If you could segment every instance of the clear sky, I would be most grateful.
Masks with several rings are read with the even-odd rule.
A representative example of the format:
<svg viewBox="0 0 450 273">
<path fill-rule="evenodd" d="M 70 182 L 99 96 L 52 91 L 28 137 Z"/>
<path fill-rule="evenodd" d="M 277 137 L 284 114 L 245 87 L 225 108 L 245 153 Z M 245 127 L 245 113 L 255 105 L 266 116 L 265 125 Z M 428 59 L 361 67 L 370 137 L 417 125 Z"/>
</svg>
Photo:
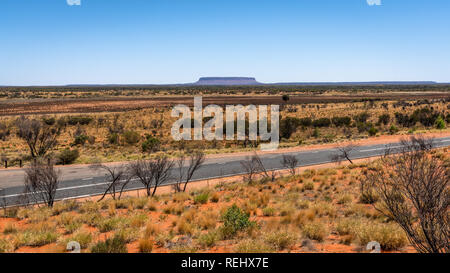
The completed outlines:
<svg viewBox="0 0 450 273">
<path fill-rule="evenodd" d="M 450 83 L 450 0 L 81 0 L 81 5 L 68 5 L 67 0 L 0 0 L 0 85 L 30 85 L 134 83 L 179 83 L 192 82 L 203 76 L 251 76 L 262 82 L 311 81 L 408 81 L 431 80 Z"/>
</svg>

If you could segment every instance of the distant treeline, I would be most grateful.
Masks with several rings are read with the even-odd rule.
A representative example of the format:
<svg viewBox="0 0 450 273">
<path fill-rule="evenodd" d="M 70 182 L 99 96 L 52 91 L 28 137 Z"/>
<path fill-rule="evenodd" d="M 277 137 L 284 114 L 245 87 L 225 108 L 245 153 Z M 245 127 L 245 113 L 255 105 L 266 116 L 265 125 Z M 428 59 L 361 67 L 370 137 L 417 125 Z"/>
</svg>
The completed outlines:
<svg viewBox="0 0 450 273">
<path fill-rule="evenodd" d="M 232 86 L 200 86 L 178 85 L 103 85 L 57 86 L 41 86 L 19 87 L 0 87 L 0 92 L 103 92 L 144 91 L 154 93 L 167 92 L 175 94 L 219 93 L 223 94 L 244 93 L 252 93 L 250 92 L 276 94 L 283 92 L 288 93 L 302 92 L 307 93 L 322 93 L 328 91 L 336 91 L 352 93 L 363 92 L 375 92 L 375 93 L 396 91 L 405 92 L 423 91 L 427 92 L 438 91 L 450 92 L 450 84 L 429 84 L 407 85 L 402 84 L 398 85 L 375 84 L 373 85 L 284 85 Z"/>
</svg>

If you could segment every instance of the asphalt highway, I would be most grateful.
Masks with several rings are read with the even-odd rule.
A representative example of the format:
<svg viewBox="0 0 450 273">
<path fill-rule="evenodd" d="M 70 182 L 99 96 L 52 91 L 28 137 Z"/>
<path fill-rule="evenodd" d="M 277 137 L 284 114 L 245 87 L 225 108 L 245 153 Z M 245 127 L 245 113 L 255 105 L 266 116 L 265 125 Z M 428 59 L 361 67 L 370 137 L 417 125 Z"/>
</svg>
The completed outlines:
<svg viewBox="0 0 450 273">
<path fill-rule="evenodd" d="M 107 183 L 105 173 L 100 172 L 93 170 L 86 165 L 60 167 L 62 174 L 62 180 L 57 191 L 56 200 L 85 197 L 101 194 L 107 189 Z M 260 156 L 267 170 L 278 170 L 284 168 L 281 162 L 283 154 L 296 156 L 299 161 L 298 167 L 302 166 L 317 165 L 332 162 L 332 155 L 337 154 L 337 149 L 320 149 L 297 152 L 271 153 L 261 154 Z M 245 173 L 240 161 L 247 159 L 246 156 L 239 155 L 235 156 L 225 156 L 221 158 L 207 158 L 203 166 L 193 176 L 193 181 L 240 175 Z M 0 202 L 5 202 L 8 206 L 15 205 L 19 205 L 23 203 L 24 190 L 23 186 L 24 176 L 24 169 L 0 170 Z M 399 143 L 390 143 L 365 146 L 358 146 L 350 154 L 351 159 L 356 159 L 365 158 L 383 155 L 387 146 L 394 150 L 399 147 Z M 450 146 L 450 137 L 440 138 L 434 140 L 434 147 L 445 147 Z M 134 179 L 127 186 L 126 190 L 131 190 L 143 188 L 142 184 L 138 180 Z M 172 178 L 168 180 L 165 184 L 170 184 L 176 181 L 178 170 L 174 169 L 172 173 Z"/>
</svg>

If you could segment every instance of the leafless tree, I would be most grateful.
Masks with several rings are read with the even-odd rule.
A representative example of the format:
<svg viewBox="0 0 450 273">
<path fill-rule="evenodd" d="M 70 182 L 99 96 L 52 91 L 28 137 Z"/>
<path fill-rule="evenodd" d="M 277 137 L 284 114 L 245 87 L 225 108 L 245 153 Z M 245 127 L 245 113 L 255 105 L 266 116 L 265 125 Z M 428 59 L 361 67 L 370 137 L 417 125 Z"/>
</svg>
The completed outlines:
<svg viewBox="0 0 450 273">
<path fill-rule="evenodd" d="M 60 133 L 60 128 L 44 124 L 40 121 L 33 119 L 31 120 L 22 116 L 16 120 L 16 125 L 18 129 L 18 136 L 24 140 L 27 144 L 29 148 L 32 158 L 40 157 L 44 156 L 50 150 L 57 145 L 57 138 Z"/>
<path fill-rule="evenodd" d="M 45 202 L 47 206 L 52 207 L 54 203 L 57 189 L 60 182 L 61 174 L 60 170 L 55 170 L 53 162 L 49 161 L 44 163 L 40 160 L 33 160 L 30 166 L 25 169 L 25 192 L 29 195 L 31 195 L 36 202 Z"/>
<path fill-rule="evenodd" d="M 399 224 L 405 232 L 413 246 L 421 253 L 450 253 L 450 218 L 449 214 L 450 192 L 449 183 L 450 171 L 449 164 L 429 152 L 432 145 L 432 140 L 421 137 L 414 137 L 407 140 L 402 140 L 398 154 L 384 156 L 367 171 L 364 178 L 369 185 L 376 191 L 381 200 L 381 204 L 375 204 L 375 208 Z"/>
<path fill-rule="evenodd" d="M 159 186 L 170 178 L 170 172 L 173 167 L 174 162 L 170 160 L 166 157 L 161 156 L 153 160 L 139 160 L 134 162 L 130 164 L 130 173 L 133 177 L 137 177 L 144 186 L 146 190 L 148 196 L 154 196 L 156 192 L 158 186 Z M 151 190 L 153 186 L 153 191 Z"/>
<path fill-rule="evenodd" d="M 118 189 L 120 188 L 118 199 L 120 199 L 124 189 L 130 180 L 130 176 L 129 175 L 127 166 L 123 164 L 119 165 L 112 166 L 99 163 L 97 163 L 90 166 L 90 168 L 95 170 L 102 171 L 106 172 L 107 183 L 107 187 L 102 196 L 98 201 L 103 200 L 108 193 L 109 193 L 115 201 L 116 195 Z"/>
<path fill-rule="evenodd" d="M 152 164 L 153 170 L 152 169 L 153 177 L 153 189 L 152 196 L 154 196 L 156 192 L 158 186 L 159 186 L 165 182 L 170 178 L 171 171 L 174 165 L 174 162 L 163 156 L 162 156 L 155 158 L 157 159 L 153 161 L 153 166 Z"/>
<path fill-rule="evenodd" d="M 196 152 L 191 152 L 187 158 L 183 155 L 177 160 L 176 165 L 178 169 L 178 174 L 179 174 L 177 182 L 175 186 L 175 192 L 181 192 L 181 191 L 185 192 L 188 184 L 191 180 L 193 176 L 204 163 L 205 159 L 205 155 L 203 151 L 194 151 Z"/>
<path fill-rule="evenodd" d="M 273 182 L 275 180 L 277 172 L 273 171 L 269 171 L 267 170 L 258 154 L 255 152 L 253 156 L 243 161 L 241 161 L 241 164 L 245 171 L 246 171 L 246 175 L 244 176 L 244 180 L 248 182 L 254 181 L 253 180 L 254 176 L 259 173 L 264 177 L 262 178 L 269 179 Z"/>
<path fill-rule="evenodd" d="M 336 148 L 337 150 L 337 152 L 331 155 L 331 160 L 335 162 L 339 163 L 346 159 L 347 160 L 352 164 L 353 164 L 353 162 L 350 157 L 352 151 L 353 151 L 359 146 L 352 143 L 351 143 L 347 145 L 340 145 Z"/>
<path fill-rule="evenodd" d="M 243 177 L 244 181 L 250 183 L 254 180 L 254 178 L 258 172 L 259 171 L 259 167 L 257 163 L 254 159 L 254 157 L 250 157 L 252 158 L 245 158 L 247 159 L 240 162 L 240 163 L 244 170 L 245 170 L 245 174 Z"/>
<path fill-rule="evenodd" d="M 298 164 L 298 159 L 293 155 L 283 155 L 282 161 L 281 162 L 283 166 L 283 167 L 287 168 L 292 175 L 295 175 L 296 173 L 296 168 Z"/>
</svg>

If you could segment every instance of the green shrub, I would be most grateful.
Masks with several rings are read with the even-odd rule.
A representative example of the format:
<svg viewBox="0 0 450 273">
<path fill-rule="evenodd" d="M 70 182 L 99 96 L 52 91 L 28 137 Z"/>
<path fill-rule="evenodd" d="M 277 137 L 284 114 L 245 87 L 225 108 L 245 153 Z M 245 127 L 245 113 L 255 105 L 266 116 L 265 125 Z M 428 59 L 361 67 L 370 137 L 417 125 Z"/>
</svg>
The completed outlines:
<svg viewBox="0 0 450 273">
<path fill-rule="evenodd" d="M 74 144 L 75 145 L 83 145 L 85 144 L 89 137 L 83 134 L 80 135 L 76 136 L 75 135 Z"/>
<path fill-rule="evenodd" d="M 435 124 L 435 126 L 436 128 L 441 130 L 446 128 L 446 126 L 445 122 L 441 116 L 440 116 L 436 119 Z"/>
<path fill-rule="evenodd" d="M 222 220 L 224 221 L 222 228 L 222 234 L 224 238 L 229 238 L 233 236 L 238 232 L 249 228 L 255 225 L 255 222 L 249 220 L 249 215 L 242 211 L 238 206 L 234 204 L 230 207 L 227 210 L 222 216 Z"/>
<path fill-rule="evenodd" d="M 42 120 L 45 124 L 51 126 L 55 124 L 56 123 L 56 119 L 53 117 L 43 117 Z"/>
<path fill-rule="evenodd" d="M 390 115 L 388 114 L 382 114 L 384 115 L 380 115 L 378 118 L 378 123 L 381 124 L 387 125 L 390 121 Z"/>
<path fill-rule="evenodd" d="M 398 225 L 394 223 L 390 223 L 386 224 L 370 222 L 371 223 L 363 223 L 357 227 L 354 231 L 354 235 L 359 243 L 363 246 L 367 245 L 369 242 L 374 241 L 380 243 L 382 250 L 397 250 L 407 245 L 408 241 L 406 236 L 404 232 Z"/>
<path fill-rule="evenodd" d="M 313 121 L 312 125 L 315 127 L 329 127 L 331 124 L 331 120 L 328 118 L 320 118 L 318 119 Z"/>
<path fill-rule="evenodd" d="M 70 150 L 72 149 L 65 149 L 59 153 L 57 157 L 58 161 L 59 164 L 63 164 L 64 165 L 73 163 L 79 156 L 79 151 L 76 149 Z"/>
<path fill-rule="evenodd" d="M 93 239 L 91 232 L 83 230 L 80 230 L 64 240 L 61 242 L 65 245 L 70 242 L 73 241 L 74 241 L 79 243 L 82 249 L 86 249 L 92 241 Z"/>
<path fill-rule="evenodd" d="M 395 125 L 391 125 L 391 127 L 389 129 L 389 133 L 392 135 L 398 132 L 399 131 L 397 127 Z"/>
<path fill-rule="evenodd" d="M 368 131 L 368 132 L 370 136 L 374 136 L 378 133 L 378 129 L 376 129 L 373 125 Z"/>
<path fill-rule="evenodd" d="M 363 123 L 366 123 L 368 118 L 370 117 L 370 114 L 366 112 L 364 112 L 354 117 L 354 120 L 357 122 Z"/>
<path fill-rule="evenodd" d="M 91 250 L 92 253 L 127 253 L 128 251 L 126 246 L 126 242 L 124 238 L 120 236 L 112 236 L 114 237 L 108 239 L 104 241 L 99 242 L 92 247 Z"/>
<path fill-rule="evenodd" d="M 291 136 L 297 129 L 301 124 L 303 122 L 299 119 L 294 117 L 285 117 L 287 118 L 281 119 L 280 124 L 280 137 L 285 139 L 289 139 Z"/>
<path fill-rule="evenodd" d="M 112 231 L 118 228 L 120 223 L 120 219 L 118 217 L 114 217 L 112 218 L 108 218 L 101 221 L 97 224 L 97 228 L 98 228 L 101 233 Z"/>
<path fill-rule="evenodd" d="M 351 117 L 346 116 L 344 117 L 334 117 L 332 118 L 332 122 L 336 127 L 349 126 L 350 126 L 351 122 Z"/>
<path fill-rule="evenodd" d="M 108 142 L 111 144 L 118 145 L 119 143 L 119 135 L 116 133 L 111 133 L 108 137 Z"/>
<path fill-rule="evenodd" d="M 15 239 L 16 244 L 18 247 L 21 246 L 28 246 L 37 247 L 42 246 L 56 242 L 59 236 L 57 232 L 54 230 L 40 229 L 42 230 L 26 230 L 22 232 L 16 234 Z"/>
<path fill-rule="evenodd" d="M 194 203 L 197 204 L 205 204 L 207 203 L 209 198 L 209 194 L 208 192 L 204 192 L 199 194 L 194 197 Z"/>
<path fill-rule="evenodd" d="M 140 139 L 140 135 L 137 132 L 133 131 L 125 131 L 123 134 L 123 140 L 124 140 L 126 144 L 132 145 L 138 143 Z"/>
<path fill-rule="evenodd" d="M 160 148 L 160 142 L 158 139 L 151 136 L 147 135 L 146 139 L 142 144 L 142 151 L 145 152 L 155 152 L 159 150 Z"/>
<path fill-rule="evenodd" d="M 69 116 L 66 121 L 70 125 L 86 125 L 90 124 L 93 120 L 93 118 L 88 116 Z"/>
</svg>

